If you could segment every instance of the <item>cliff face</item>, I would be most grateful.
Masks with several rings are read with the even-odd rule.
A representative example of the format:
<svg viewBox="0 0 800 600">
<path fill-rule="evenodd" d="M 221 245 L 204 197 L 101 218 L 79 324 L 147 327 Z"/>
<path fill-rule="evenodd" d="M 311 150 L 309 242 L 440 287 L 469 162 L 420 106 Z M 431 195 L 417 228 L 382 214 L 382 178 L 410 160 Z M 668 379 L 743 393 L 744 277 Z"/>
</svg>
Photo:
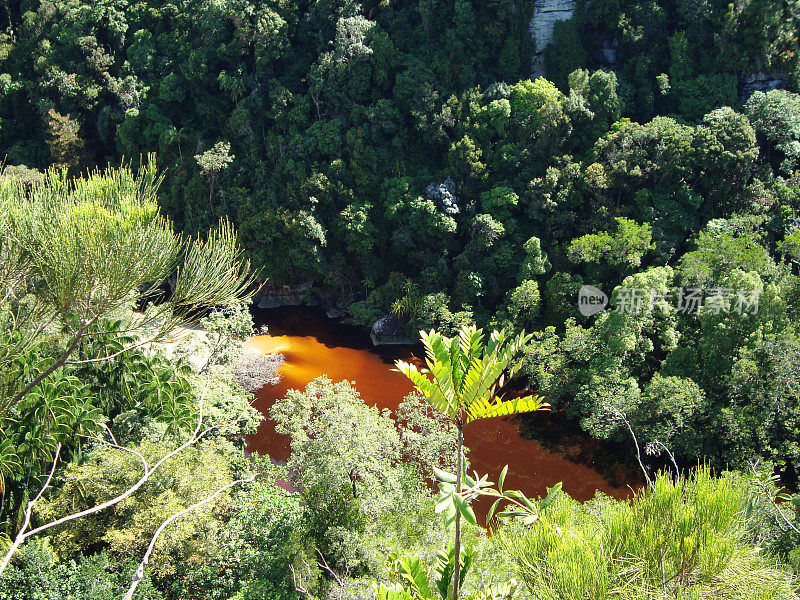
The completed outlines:
<svg viewBox="0 0 800 600">
<path fill-rule="evenodd" d="M 530 36 L 535 43 L 535 51 L 531 68 L 531 76 L 536 77 L 544 75 L 544 62 L 543 51 L 552 39 L 554 25 L 558 22 L 571 19 L 575 8 L 576 0 L 536 0 L 533 16 L 529 25 Z"/>
<path fill-rule="evenodd" d="M 755 91 L 760 91 L 764 92 L 785 87 L 785 81 L 782 77 L 770 75 L 764 72 L 756 72 L 744 76 L 740 78 L 739 91 L 740 100 L 743 104 Z"/>
</svg>

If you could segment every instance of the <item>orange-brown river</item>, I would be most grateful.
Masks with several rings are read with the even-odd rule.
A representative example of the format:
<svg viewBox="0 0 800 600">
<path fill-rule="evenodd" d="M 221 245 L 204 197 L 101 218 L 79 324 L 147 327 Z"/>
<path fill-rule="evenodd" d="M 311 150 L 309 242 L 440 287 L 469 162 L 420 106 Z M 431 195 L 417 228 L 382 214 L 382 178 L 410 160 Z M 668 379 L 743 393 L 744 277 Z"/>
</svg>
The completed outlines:
<svg viewBox="0 0 800 600">
<path fill-rule="evenodd" d="M 256 395 L 255 406 L 265 414 L 276 399 L 283 397 L 288 389 L 303 389 L 308 382 L 323 374 L 335 381 L 347 379 L 355 383 L 365 403 L 394 410 L 414 386 L 405 376 L 392 370 L 395 359 L 410 359 L 421 349 L 395 346 L 373 347 L 367 335 L 357 328 L 344 326 L 326 318 L 314 310 L 300 306 L 256 311 L 257 325 L 267 324 L 270 335 L 255 336 L 246 344 L 264 353 L 281 352 L 286 358 L 281 370 L 282 379 L 278 384 L 262 388 Z M 521 490 L 530 496 L 542 495 L 547 488 L 562 480 L 564 490 L 578 500 L 588 500 L 599 490 L 618 498 L 628 496 L 632 490 L 626 486 L 616 487 L 596 470 L 586 464 L 575 462 L 557 452 L 545 449 L 540 442 L 520 437 L 517 420 L 513 417 L 502 417 L 473 422 L 465 428 L 465 442 L 469 449 L 471 468 L 495 481 L 504 465 L 509 465 L 505 488 Z M 248 450 L 268 454 L 273 460 L 286 461 L 290 452 L 288 437 L 277 433 L 271 420 L 267 419 L 248 441 Z M 488 507 L 478 506 L 478 512 L 483 513 Z"/>
</svg>

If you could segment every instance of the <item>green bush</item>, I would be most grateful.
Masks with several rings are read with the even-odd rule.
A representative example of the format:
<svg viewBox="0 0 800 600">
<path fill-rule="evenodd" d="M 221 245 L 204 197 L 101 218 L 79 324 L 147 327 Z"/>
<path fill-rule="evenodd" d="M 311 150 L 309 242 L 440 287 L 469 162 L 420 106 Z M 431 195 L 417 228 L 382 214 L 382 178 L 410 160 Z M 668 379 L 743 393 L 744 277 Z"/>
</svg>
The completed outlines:
<svg viewBox="0 0 800 600">
<path fill-rule="evenodd" d="M 535 599 L 583 599 L 600 600 L 623 597 L 627 600 L 667 598 L 686 598 L 757 599 L 796 600 L 797 581 L 758 548 L 748 543 L 745 510 L 749 498 L 748 491 L 732 476 L 713 477 L 707 468 L 699 468 L 688 477 L 675 480 L 665 474 L 655 478 L 653 489 L 642 490 L 630 502 L 618 501 L 602 496 L 583 504 L 562 495 L 539 520 L 529 527 L 512 527 L 502 532 L 500 546 L 513 560 L 519 575 Z"/>
</svg>

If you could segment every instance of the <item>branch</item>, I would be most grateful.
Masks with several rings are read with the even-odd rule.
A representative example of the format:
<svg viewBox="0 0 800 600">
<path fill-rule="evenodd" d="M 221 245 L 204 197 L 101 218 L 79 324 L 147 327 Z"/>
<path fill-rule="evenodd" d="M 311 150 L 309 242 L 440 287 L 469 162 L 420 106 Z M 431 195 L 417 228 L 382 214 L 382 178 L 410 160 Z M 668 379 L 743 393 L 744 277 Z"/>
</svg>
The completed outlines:
<svg viewBox="0 0 800 600">
<path fill-rule="evenodd" d="M 16 404 L 36 386 L 57 369 L 66 364 L 68 358 L 78 346 L 85 330 L 90 323 L 82 323 L 76 332 L 70 344 L 59 357 L 59 358 L 32 380 L 19 392 L 14 396 L 8 406 Z"/>
<path fill-rule="evenodd" d="M 764 486 L 763 493 L 768 496 L 769 501 L 775 508 L 778 514 L 786 524 L 790 528 L 796 533 L 800 534 L 800 530 L 789 520 L 773 497 L 770 497 L 769 490 Z M 751 470 L 753 471 L 754 477 L 757 482 L 763 485 L 763 483 L 757 472 L 757 464 L 750 463 Z"/>
<path fill-rule="evenodd" d="M 309 594 L 307 588 L 303 585 L 302 580 L 302 576 L 298 575 L 294 567 L 294 565 L 290 564 L 289 567 L 292 574 L 293 584 L 295 591 L 305 594 Z"/>
<path fill-rule="evenodd" d="M 0 563 L 0 575 L 4 571 L 12 557 L 25 538 L 25 532 L 30 523 L 31 516 L 34 505 L 40 499 L 44 492 L 50 484 L 59 458 L 62 443 L 58 443 L 54 456 L 51 468 L 47 478 L 37 495 L 27 504 L 25 511 L 25 516 L 23 524 L 10 548 Z"/>
<path fill-rule="evenodd" d="M 293 583 L 295 590 L 300 593 L 304 594 L 313 599 L 313 595 L 309 592 L 307 588 L 303 583 L 302 578 L 302 574 L 298 574 L 293 564 L 289 563 L 289 567 L 292 574 Z M 308 571 L 309 577 L 311 576 L 311 567 L 305 560 L 301 558 L 301 560 L 307 571 Z"/>
<path fill-rule="evenodd" d="M 656 448 L 659 446 L 667 453 L 675 469 L 677 477 L 680 477 L 680 470 L 674 455 L 664 443 L 656 439 L 649 444 L 654 448 Z M 656 449 L 654 453 L 659 454 L 659 451 Z"/>
<path fill-rule="evenodd" d="M 145 458 L 138 452 L 129 448 L 97 438 L 91 438 L 110 447 L 124 451 L 134 455 L 142 462 L 144 471 L 140 479 L 121 494 L 103 503 L 77 513 L 71 514 L 26 532 L 27 523 L 18 534 L 14 544 L 5 555 L 0 565 L 0 575 L 4 571 L 14 552 L 24 540 L 50 528 L 96 513 L 121 502 L 133 494 L 150 479 L 153 474 L 168 460 L 190 446 L 196 443 L 214 429 L 231 425 L 232 423 L 213 425 L 201 431 L 203 412 L 203 399 L 208 386 L 206 385 L 200 399 L 198 414 L 198 422 L 193 434 L 185 443 L 166 454 L 150 468 Z"/>
<path fill-rule="evenodd" d="M 175 513 L 166 519 L 155 532 L 141 561 L 134 574 L 132 582 L 123 600 L 132 600 L 136 588 L 141 581 L 144 575 L 144 571 L 149 561 L 150 556 L 157 540 L 166 527 L 174 521 L 188 513 L 193 511 L 202 506 L 211 502 L 217 497 L 228 489 L 240 483 L 252 482 L 257 475 L 254 475 L 249 478 L 236 480 L 225 485 L 209 496 L 182 510 Z"/>
<path fill-rule="evenodd" d="M 79 365 L 95 363 L 107 361 L 136 348 L 158 341 L 164 337 L 165 333 L 161 332 L 155 336 L 127 346 L 116 352 L 100 357 L 74 361 L 67 361 L 63 364 L 74 365 Z"/>
<path fill-rule="evenodd" d="M 325 559 L 319 548 L 315 548 L 320 557 L 322 561 L 322 567 L 333 576 L 336 581 L 340 587 L 344 587 L 344 583 L 338 574 L 334 572 Z"/>
<path fill-rule="evenodd" d="M 625 423 L 633 439 L 636 449 L 637 460 L 641 469 L 650 488 L 654 489 L 653 483 L 641 459 L 641 452 L 638 440 L 626 416 L 620 410 L 615 407 L 609 407 L 613 415 Z"/>
</svg>

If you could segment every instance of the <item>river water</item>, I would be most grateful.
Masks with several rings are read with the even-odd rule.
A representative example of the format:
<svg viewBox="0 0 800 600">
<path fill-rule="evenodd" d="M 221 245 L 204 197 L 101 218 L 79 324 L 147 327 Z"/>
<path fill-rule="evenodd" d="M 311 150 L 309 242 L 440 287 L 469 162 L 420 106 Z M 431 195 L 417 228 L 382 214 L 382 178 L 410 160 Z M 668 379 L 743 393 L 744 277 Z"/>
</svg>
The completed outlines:
<svg viewBox="0 0 800 600">
<path fill-rule="evenodd" d="M 325 375 L 334 381 L 351 380 L 367 404 L 395 410 L 404 397 L 413 390 L 413 385 L 404 375 L 392 370 L 395 359 L 415 360 L 414 352 L 421 352 L 420 348 L 393 346 L 373 347 L 367 335 L 358 328 L 345 326 L 324 317 L 322 313 L 302 306 L 256 311 L 255 316 L 257 325 L 268 325 L 269 334 L 252 338 L 247 345 L 264 353 L 281 352 L 286 358 L 281 370 L 282 379 L 278 384 L 266 386 L 256 393 L 255 406 L 266 415 L 274 400 L 284 397 L 288 389 L 301 389 L 314 378 Z M 631 487 L 614 485 L 592 466 L 571 460 L 560 453 L 545 448 L 537 441 L 520 437 L 517 418 L 511 416 L 474 421 L 466 426 L 464 432 L 471 468 L 495 481 L 504 465 L 509 465 L 505 488 L 520 490 L 532 497 L 542 495 L 547 488 L 561 481 L 566 492 L 580 501 L 591 499 L 598 490 L 617 498 L 630 496 Z M 255 434 L 248 441 L 248 450 L 270 455 L 273 460 L 286 461 L 290 455 L 289 437 L 276 433 L 272 420 L 266 419 Z M 476 506 L 479 515 L 488 507 Z M 585 444 L 597 443 L 586 436 Z M 547 419 L 548 413 L 543 413 L 536 418 Z"/>
</svg>

